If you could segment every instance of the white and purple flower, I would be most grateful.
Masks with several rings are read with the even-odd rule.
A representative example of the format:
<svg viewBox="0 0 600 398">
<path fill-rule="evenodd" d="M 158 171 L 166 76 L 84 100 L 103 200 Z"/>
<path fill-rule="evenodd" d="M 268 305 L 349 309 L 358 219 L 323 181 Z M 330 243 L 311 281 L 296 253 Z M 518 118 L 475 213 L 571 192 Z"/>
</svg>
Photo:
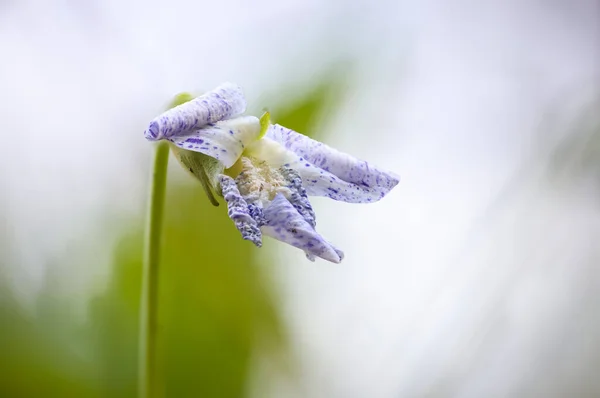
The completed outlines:
<svg viewBox="0 0 600 398">
<path fill-rule="evenodd" d="M 307 196 L 324 196 L 340 201 L 355 203 L 368 203 L 380 200 L 400 182 L 397 176 L 282 126 L 269 123 L 268 114 L 260 120 L 253 116 L 241 116 L 247 106 L 241 87 L 227 82 L 210 92 L 167 111 L 153 120 L 145 132 L 145 137 L 150 141 L 168 140 L 180 149 L 196 152 L 217 160 L 218 167 L 212 167 L 209 173 L 210 184 L 222 194 L 228 205 L 228 214 L 244 238 L 261 247 L 263 234 L 287 243 L 304 251 L 311 261 L 318 257 L 338 264 L 343 258 L 344 254 L 316 232 L 315 215 Z"/>
</svg>

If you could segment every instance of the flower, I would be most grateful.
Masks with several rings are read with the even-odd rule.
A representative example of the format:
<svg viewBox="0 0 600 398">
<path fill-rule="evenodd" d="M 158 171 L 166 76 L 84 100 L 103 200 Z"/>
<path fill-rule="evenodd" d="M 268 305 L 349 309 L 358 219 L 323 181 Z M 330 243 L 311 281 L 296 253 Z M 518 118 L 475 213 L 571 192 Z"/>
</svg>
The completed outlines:
<svg viewBox="0 0 600 398">
<path fill-rule="evenodd" d="M 168 110 L 153 120 L 145 132 L 145 137 L 150 141 L 169 140 L 180 154 L 179 159 L 198 177 L 206 176 L 209 185 L 222 194 L 228 206 L 228 214 L 244 238 L 261 247 L 264 234 L 303 250 L 312 262 L 317 256 L 337 264 L 344 258 L 343 253 L 317 233 L 315 214 L 307 196 L 325 196 L 335 200 L 353 203 L 366 203 L 378 201 L 397 185 L 400 180 L 397 176 L 294 131 L 270 122 L 268 112 L 260 119 L 253 116 L 241 116 L 247 107 L 241 87 L 231 83 L 225 83 L 208 93 Z M 192 153 L 210 161 L 192 163 L 189 157 Z"/>
</svg>

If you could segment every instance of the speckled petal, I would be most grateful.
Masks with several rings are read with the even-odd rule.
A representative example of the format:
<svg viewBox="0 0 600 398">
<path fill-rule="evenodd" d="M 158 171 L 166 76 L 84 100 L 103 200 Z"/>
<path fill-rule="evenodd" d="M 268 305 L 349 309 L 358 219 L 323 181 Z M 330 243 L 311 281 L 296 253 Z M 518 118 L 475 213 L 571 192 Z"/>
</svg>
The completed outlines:
<svg viewBox="0 0 600 398">
<path fill-rule="evenodd" d="M 366 162 L 339 151 L 315 140 L 279 125 L 271 125 L 267 132 L 267 137 L 271 138 L 313 165 L 332 174 L 340 179 L 376 193 L 372 201 L 380 199 L 398 184 L 399 177 L 390 172 L 385 171 Z"/>
<path fill-rule="evenodd" d="M 265 209 L 263 213 L 268 223 L 261 228 L 263 234 L 267 235 L 305 251 L 308 255 L 309 260 L 313 256 L 317 256 L 329 261 L 336 263 L 340 262 L 342 258 L 338 250 L 321 237 L 303 217 L 298 212 L 286 198 L 283 194 L 279 193 Z"/>
<path fill-rule="evenodd" d="M 169 140 L 179 147 L 187 150 L 199 152 L 219 160 L 227 168 L 231 167 L 241 155 L 247 145 L 256 140 L 260 132 L 260 124 L 259 119 L 253 116 L 244 116 L 233 119 L 218 122 L 204 127 L 182 136 L 174 137 Z"/>
<path fill-rule="evenodd" d="M 240 87 L 232 83 L 224 83 L 213 90 L 199 97 L 171 109 L 163 113 L 152 121 L 144 134 L 146 139 L 154 141 L 186 134 L 193 130 L 198 129 L 208 124 L 238 116 L 244 112 L 246 108 L 246 102 L 242 91 Z"/>
<path fill-rule="evenodd" d="M 314 165 L 306 159 L 287 149 L 277 142 L 267 137 L 256 142 L 252 143 L 247 152 L 248 154 L 266 162 L 273 167 L 278 167 L 283 166 L 296 170 L 302 179 L 303 185 L 306 189 L 307 194 L 311 196 L 325 196 L 335 200 L 353 203 L 366 203 L 375 202 L 382 198 L 390 190 L 385 187 L 381 187 L 377 186 L 367 187 L 343 180 L 330 172 L 322 169 Z"/>
<path fill-rule="evenodd" d="M 314 228 L 316 227 L 316 216 L 314 211 L 307 196 L 306 190 L 303 186 L 302 179 L 298 173 L 293 169 L 285 167 L 280 167 L 280 172 L 289 183 L 288 187 L 291 193 L 288 197 L 289 201 L 310 225 Z"/>
<path fill-rule="evenodd" d="M 236 227 L 240 232 L 244 240 L 248 240 L 252 242 L 258 247 L 262 247 L 262 236 L 257 221 L 252 217 L 246 202 L 240 193 L 235 182 L 230 176 L 220 175 L 219 180 L 224 198 L 228 205 L 228 215 L 234 222 Z"/>
</svg>

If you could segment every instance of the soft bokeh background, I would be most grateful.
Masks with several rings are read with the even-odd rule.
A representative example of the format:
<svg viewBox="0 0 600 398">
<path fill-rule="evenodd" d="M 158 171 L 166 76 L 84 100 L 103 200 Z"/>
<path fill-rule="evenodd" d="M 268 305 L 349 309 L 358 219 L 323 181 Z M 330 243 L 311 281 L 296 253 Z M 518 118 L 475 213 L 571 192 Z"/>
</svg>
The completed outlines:
<svg viewBox="0 0 600 398">
<path fill-rule="evenodd" d="M 309 263 L 301 252 L 269 240 L 260 251 L 240 239 L 222 207 L 211 208 L 196 182 L 171 161 L 161 294 L 162 346 L 166 397 L 600 397 L 600 199 L 600 6 L 597 0 L 547 1 L 406 0 L 400 1 L 164 1 L 153 0 L 62 1 L 0 0 L 0 134 L 3 142 L 0 163 L 0 397 L 134 397 L 136 390 L 137 330 L 142 231 L 152 147 L 141 135 L 146 125 L 179 91 L 205 91 L 227 80 L 243 85 L 254 115 L 267 106 L 276 121 L 401 174 L 402 182 L 384 201 L 364 206 L 314 199 L 321 233 L 347 252 L 343 264 Z"/>
</svg>

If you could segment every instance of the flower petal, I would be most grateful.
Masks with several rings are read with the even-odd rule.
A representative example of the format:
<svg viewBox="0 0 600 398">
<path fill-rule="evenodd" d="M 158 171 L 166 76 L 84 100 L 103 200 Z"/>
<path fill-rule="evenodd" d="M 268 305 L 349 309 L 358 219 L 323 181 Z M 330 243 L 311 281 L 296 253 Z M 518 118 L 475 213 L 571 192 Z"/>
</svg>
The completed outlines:
<svg viewBox="0 0 600 398">
<path fill-rule="evenodd" d="M 335 200 L 353 203 L 366 203 L 375 202 L 382 198 L 389 190 L 378 186 L 367 187 L 343 180 L 330 172 L 316 166 L 306 159 L 287 149 L 277 142 L 267 137 L 265 137 L 251 144 L 248 148 L 246 153 L 249 155 L 266 162 L 273 167 L 285 167 L 294 169 L 301 176 L 303 185 L 306 189 L 306 193 L 311 196 L 325 196 Z"/>
<path fill-rule="evenodd" d="M 315 140 L 279 125 L 272 125 L 267 132 L 267 137 L 276 141 L 313 165 L 332 174 L 342 180 L 374 193 L 370 201 L 379 200 L 398 184 L 400 178 L 392 173 L 378 168 L 362 160 L 355 158 L 348 154 L 339 151 Z"/>
<path fill-rule="evenodd" d="M 242 91 L 240 87 L 232 83 L 225 83 L 205 94 L 190 101 L 170 109 L 154 119 L 145 132 L 146 139 L 154 141 L 171 137 L 176 137 L 202 127 L 208 124 L 240 115 L 246 110 L 246 102 Z"/>
<path fill-rule="evenodd" d="M 169 140 L 179 147 L 187 150 L 199 152 L 212 157 L 221 161 L 226 168 L 231 167 L 241 155 L 247 145 L 256 140 L 260 132 L 260 124 L 259 119 L 253 116 L 245 116 L 218 122 L 204 127 L 180 136 L 170 138 Z"/>
<path fill-rule="evenodd" d="M 229 218 L 233 220 L 237 229 L 239 230 L 244 240 L 249 240 L 257 246 L 262 247 L 262 236 L 257 221 L 253 218 L 249 209 L 248 205 L 240 193 L 235 182 L 230 176 L 220 175 L 219 180 L 224 198 L 228 205 L 228 212 Z"/>
<path fill-rule="evenodd" d="M 311 226 L 298 212 L 282 193 L 278 193 L 273 200 L 264 211 L 264 215 L 268 223 L 261 228 L 263 234 L 267 235 L 305 251 L 308 255 L 309 259 L 313 256 L 317 256 L 329 261 L 336 263 L 340 262 L 342 258 L 339 251 L 320 236 Z"/>
<path fill-rule="evenodd" d="M 290 193 L 287 199 L 304 219 L 310 224 L 312 228 L 316 228 L 316 216 L 314 211 L 307 196 L 306 190 L 302 184 L 302 179 L 298 173 L 293 169 L 282 166 L 279 169 L 284 178 L 288 181 L 289 185 L 288 186 Z"/>
</svg>

